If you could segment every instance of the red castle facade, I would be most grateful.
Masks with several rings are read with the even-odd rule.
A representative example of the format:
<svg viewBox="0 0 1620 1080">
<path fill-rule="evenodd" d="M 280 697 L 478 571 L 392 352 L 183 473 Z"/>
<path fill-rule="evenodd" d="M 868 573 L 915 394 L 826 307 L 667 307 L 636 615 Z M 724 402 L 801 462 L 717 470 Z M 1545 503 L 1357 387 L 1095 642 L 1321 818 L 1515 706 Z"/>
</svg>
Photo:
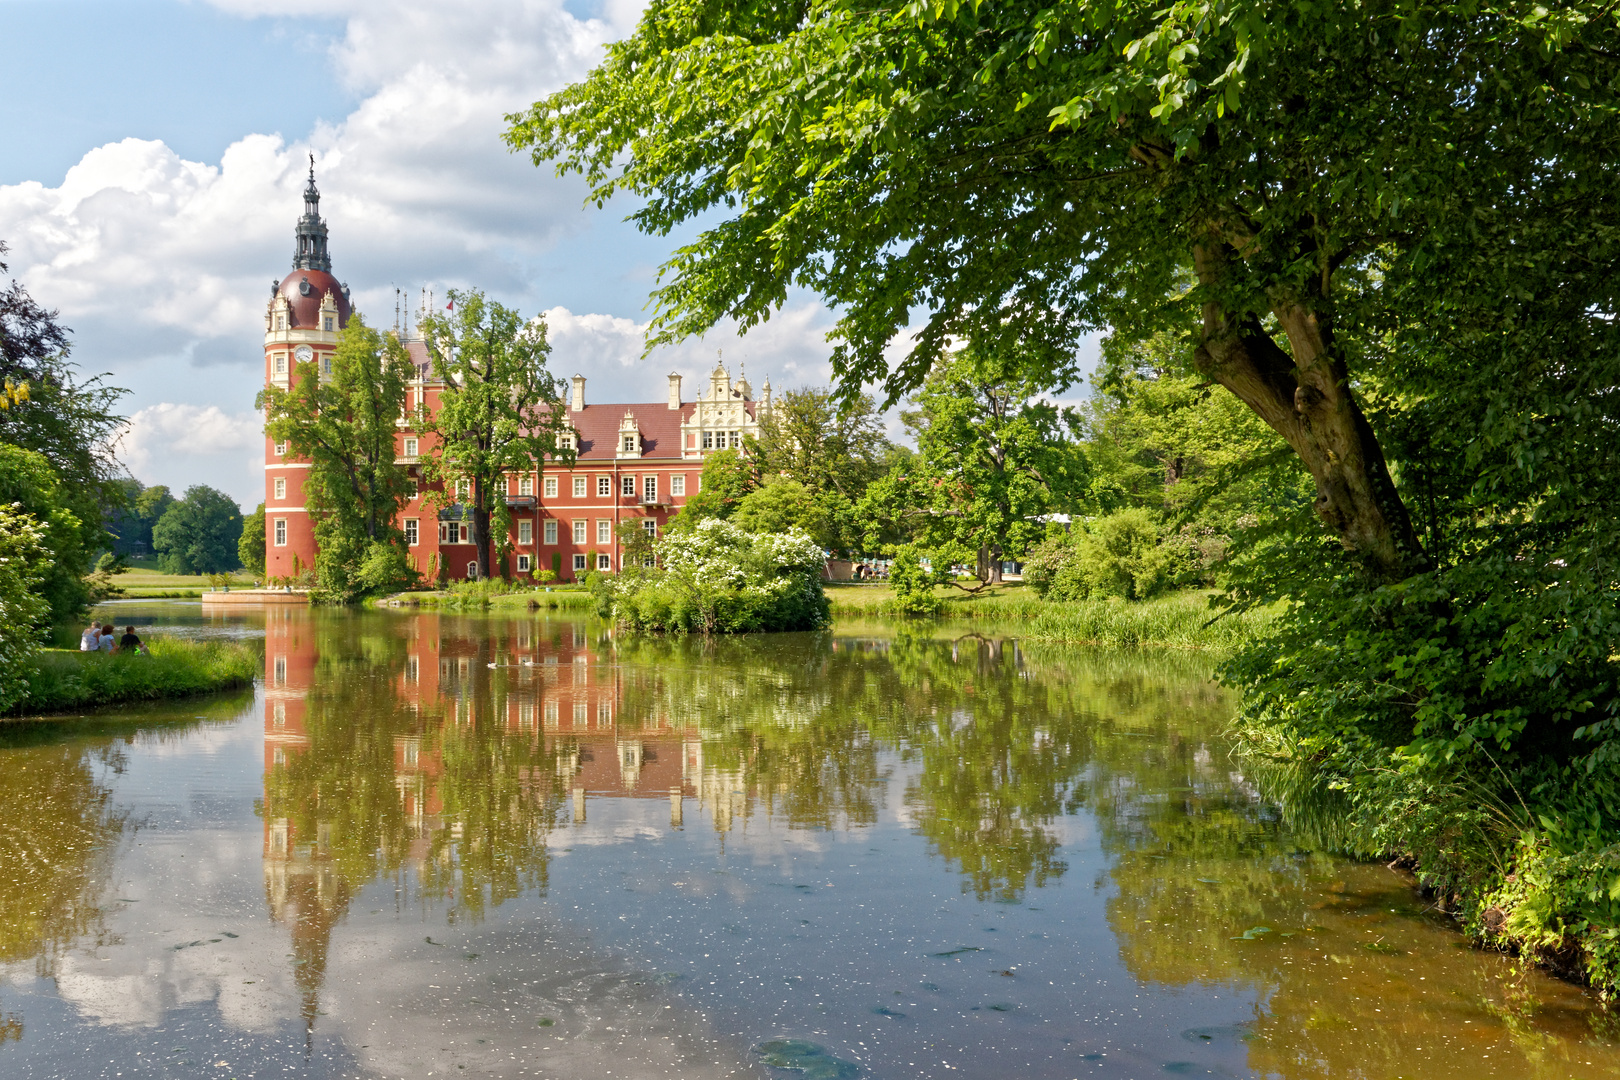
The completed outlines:
<svg viewBox="0 0 1620 1080">
<path fill-rule="evenodd" d="M 717 366 L 695 400 L 683 400 L 681 375 L 669 375 L 667 401 L 656 403 L 587 404 L 585 375 L 573 375 L 567 405 L 578 457 L 571 468 L 560 462 L 532 472 L 508 474 L 506 498 L 512 519 L 512 552 L 504 571 L 520 580 L 550 569 L 560 581 L 577 580 L 586 570 L 621 570 L 624 556 L 618 541 L 617 526 L 631 519 L 655 534 L 698 488 L 704 458 L 718 449 L 739 448 L 772 404 L 768 379 L 756 401 L 747 382 Z M 326 226 L 319 214 L 319 196 L 312 170 L 304 193 L 305 209 L 297 224 L 293 271 L 273 285 L 265 316 L 265 384 L 287 388 L 303 363 L 313 363 L 319 376 L 330 372 L 333 352 L 352 311 L 348 287 L 332 275 Z M 310 465 L 267 436 L 265 443 L 266 574 L 290 579 L 315 565 L 316 545 L 304 488 Z M 399 515 L 399 526 L 414 566 L 422 573 L 457 580 L 476 576 L 476 552 L 460 512 L 445 506 L 442 491 L 420 483 L 419 492 Z M 434 378 L 425 342 L 407 333 L 400 336 L 419 373 L 408 389 L 407 413 L 421 405 L 435 411 L 444 384 Z M 402 418 L 396 440 L 396 462 L 416 476 L 433 440 Z"/>
</svg>

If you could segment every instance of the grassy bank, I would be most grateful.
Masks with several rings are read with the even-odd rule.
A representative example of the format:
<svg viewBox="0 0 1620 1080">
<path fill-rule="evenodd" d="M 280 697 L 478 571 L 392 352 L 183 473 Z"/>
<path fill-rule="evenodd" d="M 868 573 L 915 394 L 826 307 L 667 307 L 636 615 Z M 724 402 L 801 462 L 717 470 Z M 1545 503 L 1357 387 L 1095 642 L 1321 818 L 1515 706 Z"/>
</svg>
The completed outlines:
<svg viewBox="0 0 1620 1080">
<path fill-rule="evenodd" d="M 207 575 L 178 575 L 161 571 L 155 558 L 129 559 L 129 570 L 112 578 L 112 582 L 121 592 L 122 597 L 136 599 L 181 598 L 197 597 L 212 587 Z M 239 571 L 231 576 L 229 583 L 231 588 L 252 588 L 255 582 L 252 575 Z"/>
<path fill-rule="evenodd" d="M 152 701 L 249 686 L 262 668 L 261 660 L 246 646 L 229 642 L 197 642 L 162 638 L 151 643 L 151 655 L 81 653 L 76 650 L 48 649 L 41 653 L 29 678 L 30 689 L 10 714 L 28 716 L 80 710 L 108 705 Z"/>
<path fill-rule="evenodd" d="M 543 609 L 587 612 L 594 609 L 595 601 L 589 592 L 578 586 L 532 586 L 492 579 L 478 582 L 460 582 L 440 590 L 402 593 L 375 601 L 376 606 L 387 607 L 404 606 L 446 610 L 493 609 L 516 610 Z"/>
<path fill-rule="evenodd" d="M 1008 584 L 972 596 L 949 586 L 935 590 L 945 605 L 941 618 L 1002 620 L 1018 622 L 1018 636 L 1047 641 L 1115 646 L 1148 646 L 1197 649 L 1230 650 L 1246 642 L 1264 626 L 1268 616 L 1254 612 L 1215 618 L 1205 591 L 1185 591 L 1142 603 L 1101 599 L 1075 602 L 1047 602 L 1020 584 Z M 896 609 L 892 592 L 886 585 L 828 585 L 834 619 L 892 614 Z"/>
</svg>

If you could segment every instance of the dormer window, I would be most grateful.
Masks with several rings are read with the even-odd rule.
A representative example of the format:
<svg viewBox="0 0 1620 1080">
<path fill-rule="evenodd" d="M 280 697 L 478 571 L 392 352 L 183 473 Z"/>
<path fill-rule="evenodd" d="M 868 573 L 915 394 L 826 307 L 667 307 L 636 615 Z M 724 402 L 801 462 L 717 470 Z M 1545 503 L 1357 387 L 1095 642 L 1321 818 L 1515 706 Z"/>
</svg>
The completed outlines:
<svg viewBox="0 0 1620 1080">
<path fill-rule="evenodd" d="M 575 441 L 575 435 L 572 431 L 559 434 L 557 441 L 557 445 L 560 450 L 573 450 L 576 448 Z"/>
<path fill-rule="evenodd" d="M 276 328 L 278 331 L 282 331 L 286 330 L 286 318 L 285 314 L 277 314 L 276 319 Z"/>
<path fill-rule="evenodd" d="M 332 332 L 335 328 L 334 324 L 336 320 L 331 316 L 325 316 L 323 322 L 323 327 L 325 331 Z"/>
</svg>

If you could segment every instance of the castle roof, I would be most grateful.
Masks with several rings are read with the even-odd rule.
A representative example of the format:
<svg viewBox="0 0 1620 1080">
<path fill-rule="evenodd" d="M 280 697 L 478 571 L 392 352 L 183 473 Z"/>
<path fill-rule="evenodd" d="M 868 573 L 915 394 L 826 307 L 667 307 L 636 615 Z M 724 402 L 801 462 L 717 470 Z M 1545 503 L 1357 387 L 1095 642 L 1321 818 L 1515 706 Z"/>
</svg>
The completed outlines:
<svg viewBox="0 0 1620 1080">
<path fill-rule="evenodd" d="M 320 322 L 320 309 L 327 292 L 332 293 L 338 316 L 338 329 L 345 327 L 352 309 L 345 287 L 331 273 L 320 270 L 295 269 L 282 280 L 277 290 L 288 302 L 291 328 L 322 329 Z"/>
</svg>

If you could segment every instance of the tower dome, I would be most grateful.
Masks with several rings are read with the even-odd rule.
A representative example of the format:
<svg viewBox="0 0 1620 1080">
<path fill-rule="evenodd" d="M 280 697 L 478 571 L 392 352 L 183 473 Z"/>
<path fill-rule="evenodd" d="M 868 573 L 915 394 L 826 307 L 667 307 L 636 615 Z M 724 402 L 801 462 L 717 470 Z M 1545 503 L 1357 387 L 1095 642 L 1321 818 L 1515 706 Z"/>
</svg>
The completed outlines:
<svg viewBox="0 0 1620 1080">
<path fill-rule="evenodd" d="M 337 312 L 339 329 L 346 325 L 352 309 L 347 287 L 331 274 L 331 260 L 327 245 L 327 227 L 319 212 L 319 194 L 313 174 L 313 155 L 311 155 L 309 175 L 304 192 L 304 211 L 295 228 L 295 252 L 292 270 L 274 290 L 287 299 L 291 328 L 322 329 L 321 308 L 325 297 L 331 293 Z"/>
</svg>

